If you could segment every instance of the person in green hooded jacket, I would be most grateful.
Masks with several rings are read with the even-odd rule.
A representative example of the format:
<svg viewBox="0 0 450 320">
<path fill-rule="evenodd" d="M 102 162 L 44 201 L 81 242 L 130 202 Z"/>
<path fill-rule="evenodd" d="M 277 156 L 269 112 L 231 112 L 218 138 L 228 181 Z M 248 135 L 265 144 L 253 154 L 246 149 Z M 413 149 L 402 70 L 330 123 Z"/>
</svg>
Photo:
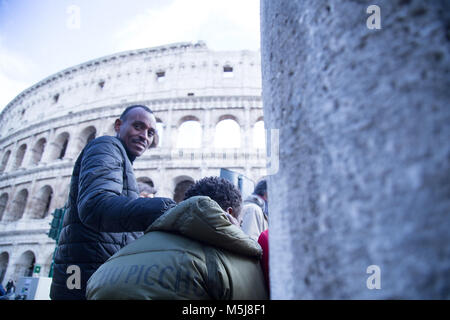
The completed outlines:
<svg viewBox="0 0 450 320">
<path fill-rule="evenodd" d="M 209 300 L 257 300 L 268 299 L 268 294 L 260 264 L 262 250 L 259 244 L 240 229 L 237 220 L 241 207 L 242 199 L 239 190 L 227 180 L 217 177 L 207 177 L 198 181 L 186 191 L 185 200 L 159 217 L 145 232 L 143 236 L 120 250 L 101 266 L 89 279 L 86 292 L 87 299 L 159 299 L 170 300 L 174 299 Z"/>
</svg>

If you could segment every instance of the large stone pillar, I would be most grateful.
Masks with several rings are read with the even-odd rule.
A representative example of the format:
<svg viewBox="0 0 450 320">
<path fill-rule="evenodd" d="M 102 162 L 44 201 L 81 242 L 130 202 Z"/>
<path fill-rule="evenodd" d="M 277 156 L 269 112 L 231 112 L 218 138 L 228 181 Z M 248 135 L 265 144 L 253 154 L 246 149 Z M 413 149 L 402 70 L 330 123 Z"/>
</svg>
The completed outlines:
<svg viewBox="0 0 450 320">
<path fill-rule="evenodd" d="M 335 299 L 450 298 L 450 30 L 450 1 L 387 0 L 369 1 L 330 0 L 261 0 L 261 26 L 264 116 L 266 129 L 280 129 L 279 172 L 269 176 L 270 271 L 273 299 Z M 365 11 L 373 3 L 381 9 L 381 29 L 368 29 L 366 21 L 372 15 Z"/>
</svg>

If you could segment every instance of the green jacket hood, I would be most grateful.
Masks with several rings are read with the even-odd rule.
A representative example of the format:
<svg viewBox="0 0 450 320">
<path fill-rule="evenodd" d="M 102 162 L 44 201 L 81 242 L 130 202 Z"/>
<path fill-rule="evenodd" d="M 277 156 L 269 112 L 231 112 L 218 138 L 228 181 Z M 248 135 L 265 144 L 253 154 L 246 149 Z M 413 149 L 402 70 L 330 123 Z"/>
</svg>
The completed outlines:
<svg viewBox="0 0 450 320">
<path fill-rule="evenodd" d="M 210 245 L 228 250 L 235 253 L 253 257 L 260 257 L 262 254 L 262 250 L 259 244 L 243 232 L 238 226 L 234 225 L 229 221 L 221 207 L 213 200 L 206 196 L 195 196 L 181 202 L 176 206 L 166 212 L 150 225 L 144 233 L 155 231 L 164 231 L 175 232 L 192 239 L 206 243 Z"/>
</svg>

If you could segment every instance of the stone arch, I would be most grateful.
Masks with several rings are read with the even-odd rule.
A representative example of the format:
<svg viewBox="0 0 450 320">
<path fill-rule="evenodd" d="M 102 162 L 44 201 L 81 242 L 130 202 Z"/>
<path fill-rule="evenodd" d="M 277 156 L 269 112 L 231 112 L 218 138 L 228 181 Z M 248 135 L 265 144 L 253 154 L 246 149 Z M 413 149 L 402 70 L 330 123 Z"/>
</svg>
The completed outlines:
<svg viewBox="0 0 450 320">
<path fill-rule="evenodd" d="M 31 151 L 32 153 L 31 157 L 30 162 L 32 165 L 36 165 L 39 164 L 40 160 L 42 159 L 42 155 L 43 155 L 47 140 L 44 138 L 42 138 L 38 140 L 34 146 Z"/>
<path fill-rule="evenodd" d="M 2 252 L 0 255 L 0 283 L 2 283 L 8 267 L 9 261 L 9 256 L 8 252 Z"/>
<path fill-rule="evenodd" d="M 265 149 L 266 147 L 266 134 L 265 130 L 264 121 L 263 120 L 259 120 L 254 123 L 252 130 L 253 138 L 253 147 L 259 149 Z"/>
<path fill-rule="evenodd" d="M 187 115 L 180 118 L 180 119 L 177 123 L 177 127 L 179 127 L 184 123 L 188 121 L 196 121 L 200 123 L 200 119 L 197 117 L 193 115 Z"/>
<path fill-rule="evenodd" d="M 141 177 L 137 178 L 137 182 L 139 182 L 147 184 L 152 187 L 154 187 L 154 183 L 152 179 L 148 177 L 144 176 L 145 177 Z"/>
<path fill-rule="evenodd" d="M 184 195 L 187 189 L 193 184 L 194 184 L 194 179 L 188 176 L 180 176 L 176 178 L 175 178 L 174 182 L 175 186 L 174 193 L 174 201 L 178 203 L 184 200 Z"/>
<path fill-rule="evenodd" d="M 219 120 L 216 124 L 214 132 L 214 148 L 241 148 L 241 128 L 239 124 L 234 116 L 226 115 L 228 116 L 223 116 L 219 118 Z"/>
<path fill-rule="evenodd" d="M 148 194 L 153 194 L 153 195 L 157 192 L 157 188 L 156 188 L 152 179 L 148 177 L 138 177 L 137 180 L 139 191 L 139 193 L 144 192 L 145 192 Z"/>
<path fill-rule="evenodd" d="M 230 114 L 224 114 L 217 117 L 215 122 L 215 126 L 217 126 L 218 123 L 225 120 L 233 120 L 240 126 L 241 124 L 239 118 L 237 116 Z"/>
<path fill-rule="evenodd" d="M 177 139 L 176 148 L 200 148 L 202 145 L 202 127 L 199 119 L 193 116 L 186 116 L 180 120 L 177 132 Z"/>
<path fill-rule="evenodd" d="M 165 112 L 161 112 L 155 111 L 154 113 L 156 121 L 158 122 L 167 123 L 168 121 L 168 116 Z"/>
<path fill-rule="evenodd" d="M 4 192 L 0 197 L 0 221 L 1 221 L 4 214 L 5 210 L 6 209 L 9 197 L 8 193 Z"/>
<path fill-rule="evenodd" d="M 92 128 L 92 132 L 90 132 L 87 136 L 86 140 L 86 144 L 88 144 L 91 140 L 95 139 L 96 135 L 96 130 L 93 126 Z"/>
<path fill-rule="evenodd" d="M 11 152 L 12 151 L 8 150 L 4 153 L 2 160 L 2 161 L 0 165 L 0 173 L 3 173 L 6 168 L 8 161 L 10 157 Z"/>
<path fill-rule="evenodd" d="M 33 197 L 33 207 L 31 212 L 30 215 L 32 219 L 42 219 L 46 217 L 48 215 L 53 197 L 53 190 L 51 186 L 47 185 L 45 185 L 37 192 L 36 196 Z"/>
<path fill-rule="evenodd" d="M 97 130 L 94 125 L 93 127 L 92 125 L 85 128 L 81 131 L 79 136 L 77 140 L 78 140 L 77 148 L 78 152 L 82 152 L 81 151 L 89 142 L 95 138 L 97 133 Z"/>
<path fill-rule="evenodd" d="M 52 147 L 51 160 L 62 159 L 63 159 L 66 154 L 67 148 L 67 146 L 69 142 L 70 136 L 68 132 L 63 132 L 58 135 L 52 144 Z"/>
<path fill-rule="evenodd" d="M 13 169 L 18 169 L 22 164 L 27 147 L 27 145 L 26 144 L 22 144 L 18 149 L 16 153 L 16 155 Z"/>
<path fill-rule="evenodd" d="M 18 192 L 14 198 L 11 209 L 9 213 L 5 218 L 4 220 L 7 221 L 16 221 L 22 218 L 26 205 L 28 197 L 28 191 L 27 189 L 23 189 Z"/>
<path fill-rule="evenodd" d="M 20 256 L 15 265 L 15 269 L 14 274 L 16 278 L 16 282 L 20 277 L 31 277 L 33 273 L 34 266 L 36 262 L 36 258 L 34 253 L 30 250 L 27 250 Z"/>
</svg>

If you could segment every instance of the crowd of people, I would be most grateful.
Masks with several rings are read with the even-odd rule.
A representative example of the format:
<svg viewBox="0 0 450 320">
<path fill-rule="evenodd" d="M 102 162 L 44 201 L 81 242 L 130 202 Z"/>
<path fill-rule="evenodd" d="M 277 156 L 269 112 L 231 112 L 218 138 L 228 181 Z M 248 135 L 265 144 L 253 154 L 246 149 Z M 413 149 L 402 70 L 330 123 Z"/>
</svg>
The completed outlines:
<svg viewBox="0 0 450 320">
<path fill-rule="evenodd" d="M 51 299 L 57 300 L 112 299 L 269 299 L 268 249 L 268 204 L 267 181 L 263 179 L 256 184 L 253 194 L 243 200 L 238 188 L 227 180 L 219 177 L 206 177 L 196 182 L 186 191 L 184 200 L 177 204 L 172 199 L 156 196 L 156 189 L 137 182 L 132 167 L 134 160 L 147 150 L 158 145 L 155 116 L 149 108 L 143 105 L 134 105 L 125 109 L 114 125 L 116 136 L 104 136 L 94 139 L 85 146 L 75 163 L 72 175 L 67 209 L 54 259 L 54 270 L 50 294 Z M 68 268 L 74 265 L 78 266 L 81 272 L 78 286 L 70 286 Z"/>
</svg>

